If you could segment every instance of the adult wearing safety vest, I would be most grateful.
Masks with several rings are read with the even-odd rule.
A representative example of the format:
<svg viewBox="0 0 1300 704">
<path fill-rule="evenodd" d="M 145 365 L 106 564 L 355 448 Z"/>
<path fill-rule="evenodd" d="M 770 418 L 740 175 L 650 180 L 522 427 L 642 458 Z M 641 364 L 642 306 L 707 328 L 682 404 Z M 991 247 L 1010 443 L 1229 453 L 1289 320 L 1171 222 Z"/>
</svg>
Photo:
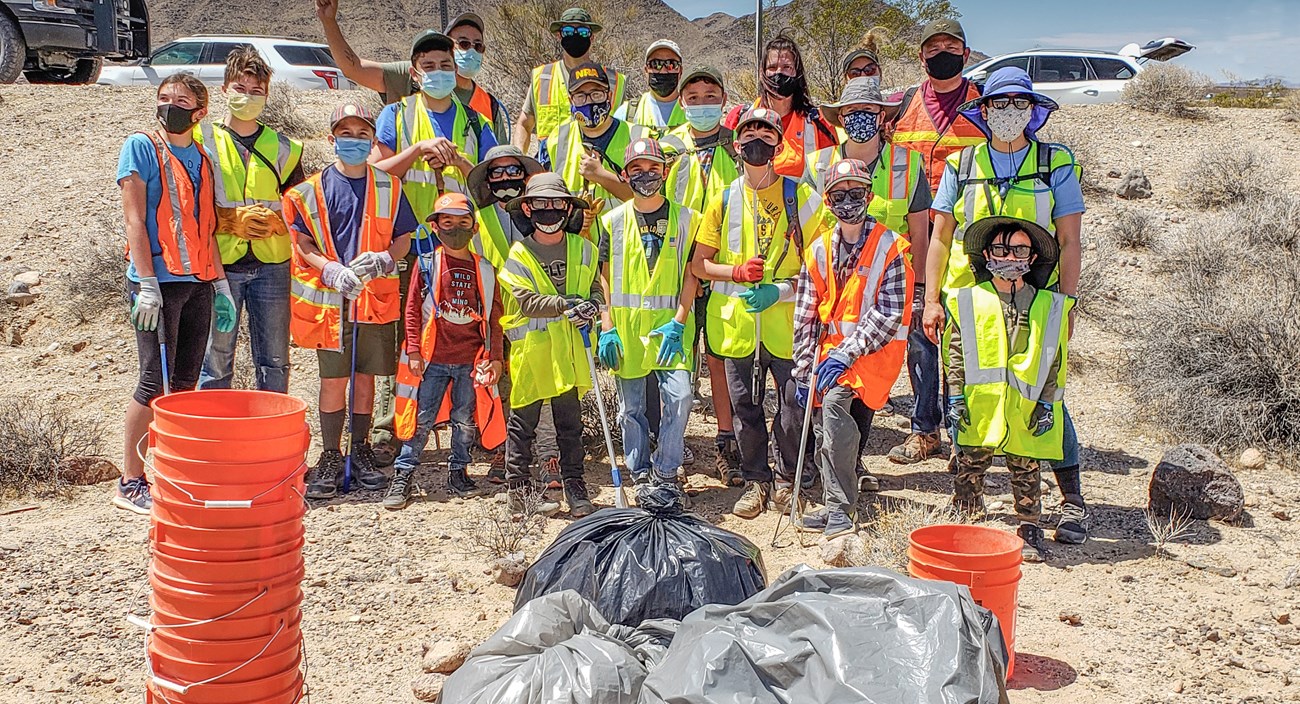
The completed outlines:
<svg viewBox="0 0 1300 704">
<path fill-rule="evenodd" d="M 1063 394 L 1067 376 L 1068 319 L 1075 298 L 1043 288 L 1055 269 L 1059 245 L 1047 230 L 1031 220 L 994 216 L 970 225 L 963 243 L 976 283 L 950 291 L 945 303 L 948 313 L 944 342 L 950 419 L 956 431 L 957 473 L 954 482 L 954 504 L 960 511 L 983 514 L 984 475 L 996 454 L 1004 455 L 1010 472 L 1015 514 L 1020 523 L 1017 533 L 1023 540 L 1022 556 L 1026 562 L 1041 562 L 1045 557 L 1043 530 L 1038 525 L 1041 513 L 1041 463 L 1061 460 L 1065 439 Z"/>
<path fill-rule="evenodd" d="M 509 505 L 514 512 L 532 511 L 551 516 L 561 507 L 543 496 L 533 501 L 526 500 L 531 492 L 529 469 L 532 462 L 532 447 L 543 403 L 549 401 L 554 415 L 564 496 L 574 517 L 586 516 L 594 511 L 583 474 L 582 424 L 580 398 L 593 385 L 578 327 L 590 327 L 597 322 L 606 299 L 597 272 L 596 250 L 590 240 L 565 232 L 563 227 L 574 209 L 587 209 L 587 203 L 569 193 L 558 175 L 546 173 L 531 178 L 523 195 L 509 202 L 507 208 L 528 215 L 534 228 L 532 236 L 514 244 L 498 279 L 512 296 L 506 302 L 502 325 L 509 343 L 509 367 L 512 380 L 506 461 Z"/>
<path fill-rule="evenodd" d="M 947 157 L 962 149 L 982 142 L 984 138 L 978 128 L 960 113 L 959 106 L 979 95 L 979 87 L 960 76 L 970 53 L 963 28 L 956 20 L 944 18 L 930 22 L 923 28 L 919 59 L 928 77 L 920 84 L 895 97 L 901 100 L 898 116 L 894 122 L 891 141 L 895 146 L 919 152 L 925 159 L 924 166 L 932 193 L 939 187 Z M 912 464 L 936 455 L 940 449 L 939 430 L 942 420 L 938 347 L 924 334 L 919 310 L 914 314 L 907 364 L 915 401 L 910 433 L 906 440 L 888 451 L 889 461 L 900 464 Z M 913 255 L 926 259 L 929 253 L 921 254 L 919 243 L 913 240 Z M 918 281 L 927 281 L 927 268 L 916 267 Z"/>
<path fill-rule="evenodd" d="M 620 417 L 626 466 L 638 483 L 676 483 L 681 473 L 686 426 L 692 404 L 691 371 L 694 362 L 691 348 L 683 343 L 694 338 L 693 307 L 697 282 L 688 269 L 698 215 L 661 195 L 668 160 L 656 139 L 641 139 L 627 147 L 623 176 L 636 195 L 598 220 L 600 264 L 609 305 L 604 315 L 599 342 L 600 359 L 616 376 L 620 402 Z M 662 407 L 658 444 L 651 456 L 647 385 L 656 384 Z"/>
<path fill-rule="evenodd" d="M 530 76 L 529 91 L 514 127 L 512 143 L 522 151 L 529 152 L 533 136 L 542 141 L 570 115 L 571 72 L 581 65 L 594 62 L 590 51 L 594 35 L 603 29 L 584 8 L 574 7 L 565 10 L 558 20 L 551 22 L 548 29 L 555 36 L 562 52 L 560 60 L 533 68 Z M 612 68 L 606 68 L 611 77 L 609 83 L 611 111 L 624 103 L 626 96 L 626 76 Z M 538 154 L 545 148 L 539 144 Z"/>
<path fill-rule="evenodd" d="M 724 359 L 738 434 L 746 490 L 733 507 L 734 515 L 752 519 L 771 504 L 773 509 L 785 513 L 796 494 L 793 484 L 797 463 L 807 459 L 796 457 L 802 430 L 794 392 L 793 329 L 795 282 L 801 268 L 804 247 L 835 224 L 813 189 L 774 172 L 773 159 L 782 148 L 780 116 L 772 109 L 756 108 L 746 112 L 737 125 L 736 147 L 744 163 L 744 174 L 707 205 L 697 237 L 692 267 L 697 277 L 714 281 L 707 308 L 708 344 L 711 352 Z M 779 458 L 775 490 L 768 460 L 769 433 L 763 406 L 768 372 L 774 377 L 779 393 L 773 426 Z"/>
<path fill-rule="evenodd" d="M 985 142 L 950 156 L 933 206 L 935 221 L 929 256 L 924 321 L 926 335 L 937 341 L 946 317 L 940 300 L 958 288 L 971 286 L 975 282 L 963 242 L 965 234 L 974 223 L 991 216 L 1008 216 L 1033 221 L 1056 238 L 1060 249 L 1059 265 L 1046 285 L 1068 296 L 1076 296 L 1081 262 L 1080 232 L 1084 203 L 1077 169 L 1072 155 L 1062 146 L 1038 141 L 1036 135 L 1058 105 L 1051 99 L 1034 91 L 1031 81 L 1022 69 L 1006 68 L 995 71 L 986 84 L 985 96 L 964 106 L 963 114 L 988 136 Z M 1054 538 L 1060 542 L 1075 544 L 1086 541 L 1086 508 L 1081 490 L 1077 436 L 1068 410 L 1063 412 L 1064 456 L 1053 468 L 1065 502 Z"/>
<path fill-rule="evenodd" d="M 619 120 L 611 115 L 609 78 L 604 67 L 592 62 L 575 67 L 569 75 L 569 94 L 571 98 L 572 116 L 561 123 L 547 136 L 545 149 L 538 157 L 543 167 L 562 176 L 567 188 L 589 202 L 595 215 L 606 213 L 623 202 L 632 199 L 633 191 L 617 176 L 623 169 L 623 157 L 628 145 L 644 136 L 646 128 Z"/>
<path fill-rule="evenodd" d="M 220 125 L 202 121 L 193 134 L 215 169 L 214 192 L 218 214 L 216 237 L 236 313 L 235 329 L 228 332 L 212 329 L 198 386 L 203 389 L 230 388 L 234 377 L 235 354 L 241 310 L 246 310 L 257 389 L 286 393 L 288 389 L 289 357 L 289 297 L 291 240 L 281 212 L 282 191 L 305 180 L 300 161 L 304 145 L 256 121 L 266 103 L 272 71 L 255 49 L 247 45 L 236 48 L 227 58 L 223 90 L 230 112 Z"/>
<path fill-rule="evenodd" d="M 212 164 L 193 140 L 193 127 L 208 113 L 208 90 L 194 74 L 184 72 L 165 77 L 156 92 L 156 116 L 161 130 L 151 133 L 138 132 L 128 137 L 121 150 L 117 170 L 127 236 L 127 288 L 131 306 L 130 319 L 135 328 L 140 371 L 136 387 L 126 411 L 123 468 L 112 499 L 113 506 L 141 515 L 150 515 L 152 499 L 139 449 L 154 416 L 149 403 L 166 390 L 191 390 L 198 382 L 206 343 L 214 316 L 217 331 L 224 333 L 234 330 L 236 312 L 216 241 L 215 180 Z"/>
<path fill-rule="evenodd" d="M 824 201 L 839 223 L 833 230 L 810 242 L 804 254 L 805 268 L 800 273 L 795 312 L 795 376 L 800 404 L 820 403 L 820 415 L 814 426 L 819 446 L 816 456 L 824 491 L 824 509 L 804 516 L 800 530 L 821 532 L 828 538 L 856 530 L 860 447 L 869 433 L 874 413 L 885 405 L 904 360 L 914 281 L 905 238 L 869 216 L 872 170 L 865 162 L 848 157 L 828 169 Z M 867 473 L 868 489 L 879 490 L 879 482 Z"/>
<path fill-rule="evenodd" d="M 317 350 L 320 378 L 319 404 L 322 453 L 307 477 L 307 498 L 329 498 L 335 495 L 343 478 L 345 463 L 340 447 L 344 423 L 350 419 L 352 475 L 364 489 L 381 489 L 387 479 L 374 468 L 373 450 L 367 441 L 375 398 L 374 377 L 395 374 L 397 353 L 396 322 L 402 313 L 396 262 L 404 257 L 410 245 L 410 234 L 419 226 L 396 178 L 366 162 L 374 145 L 374 117 L 363 105 L 347 103 L 332 112 L 330 138 L 337 160 L 285 194 L 284 209 L 294 240 L 290 309 L 290 335 L 297 346 Z M 353 376 L 351 414 L 344 410 Z"/>
<path fill-rule="evenodd" d="M 499 140 L 507 139 L 512 124 L 504 104 L 475 80 L 481 73 L 487 49 L 486 26 L 481 17 L 473 12 L 464 12 L 453 18 L 444 32 L 455 43 L 456 85 L 454 93 L 458 101 L 478 114 L 488 123 Z M 403 98 L 421 92 L 420 79 L 408 61 L 379 62 L 358 57 L 342 33 L 337 17 L 340 0 L 315 0 L 315 9 L 332 56 L 346 78 L 363 87 L 376 91 L 387 105 Z"/>
<path fill-rule="evenodd" d="M 645 58 L 645 73 L 650 90 L 640 96 L 633 114 L 628 118 L 629 103 L 624 103 L 616 110 L 615 117 L 647 128 L 649 136 L 657 138 L 686 123 L 686 118 L 679 100 L 679 86 L 683 68 L 682 54 L 679 46 L 670 39 L 658 39 L 647 48 Z"/>
</svg>

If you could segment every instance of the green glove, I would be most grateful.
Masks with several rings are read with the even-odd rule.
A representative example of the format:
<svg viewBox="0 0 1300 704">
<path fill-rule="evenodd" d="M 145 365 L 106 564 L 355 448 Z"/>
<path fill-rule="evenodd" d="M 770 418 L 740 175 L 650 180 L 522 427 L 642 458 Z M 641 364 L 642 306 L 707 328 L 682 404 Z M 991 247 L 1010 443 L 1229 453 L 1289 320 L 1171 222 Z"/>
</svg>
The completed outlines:
<svg viewBox="0 0 1300 704">
<path fill-rule="evenodd" d="M 774 284 L 760 284 L 740 293 L 738 297 L 746 303 L 746 311 L 752 313 L 762 312 L 776 303 L 780 296 L 779 288 Z"/>
<path fill-rule="evenodd" d="M 225 334 L 234 330 L 237 322 L 237 314 L 229 284 L 226 279 L 219 279 L 214 284 L 214 302 L 215 324 L 217 332 Z"/>
</svg>

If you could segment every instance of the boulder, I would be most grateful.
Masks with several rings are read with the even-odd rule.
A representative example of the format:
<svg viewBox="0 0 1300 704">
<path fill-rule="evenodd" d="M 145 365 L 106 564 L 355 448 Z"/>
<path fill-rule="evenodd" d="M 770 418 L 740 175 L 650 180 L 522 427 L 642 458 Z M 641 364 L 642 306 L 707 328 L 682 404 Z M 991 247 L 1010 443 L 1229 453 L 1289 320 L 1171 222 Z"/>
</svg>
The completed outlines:
<svg viewBox="0 0 1300 704">
<path fill-rule="evenodd" d="M 1241 485 L 1225 462 L 1210 449 L 1199 445 L 1185 444 L 1176 446 L 1166 452 L 1152 474 L 1149 489 L 1149 510 L 1158 516 L 1185 515 L 1198 520 L 1218 520 L 1230 522 L 1240 517 L 1244 507 L 1244 495 Z"/>
<path fill-rule="evenodd" d="M 524 577 L 529 566 L 527 561 L 522 553 L 514 553 L 498 559 L 491 565 L 495 581 L 507 587 L 517 587 Z"/>
<path fill-rule="evenodd" d="M 422 660 L 422 666 L 425 673 L 450 674 L 455 671 L 464 663 L 472 649 L 472 645 L 466 642 L 438 640 L 425 642 Z"/>
<path fill-rule="evenodd" d="M 14 281 L 23 283 L 30 287 L 39 286 L 42 281 L 40 271 L 25 271 L 14 275 Z"/>
<path fill-rule="evenodd" d="M 116 479 L 120 476 L 120 471 L 112 462 L 100 457 L 84 456 L 77 456 L 63 459 L 59 466 L 59 474 L 62 481 L 75 486 L 89 486 Z"/>
<path fill-rule="evenodd" d="M 446 676 L 441 674 L 426 674 L 415 677 L 411 682 L 412 694 L 420 702 L 437 702 L 446 680 Z"/>
<path fill-rule="evenodd" d="M 822 547 L 821 558 L 829 566 L 839 568 L 868 566 L 870 562 L 863 541 L 858 535 L 851 533 L 828 540 Z"/>
<path fill-rule="evenodd" d="M 1237 463 L 1243 468 L 1248 469 L 1259 469 L 1264 467 L 1266 463 L 1266 458 L 1261 451 L 1255 448 L 1248 448 L 1241 453 Z"/>
<path fill-rule="evenodd" d="M 1153 191 L 1150 181 L 1141 169 L 1135 168 L 1128 172 L 1121 180 L 1116 188 L 1116 196 L 1125 199 L 1144 199 L 1152 197 Z"/>
</svg>

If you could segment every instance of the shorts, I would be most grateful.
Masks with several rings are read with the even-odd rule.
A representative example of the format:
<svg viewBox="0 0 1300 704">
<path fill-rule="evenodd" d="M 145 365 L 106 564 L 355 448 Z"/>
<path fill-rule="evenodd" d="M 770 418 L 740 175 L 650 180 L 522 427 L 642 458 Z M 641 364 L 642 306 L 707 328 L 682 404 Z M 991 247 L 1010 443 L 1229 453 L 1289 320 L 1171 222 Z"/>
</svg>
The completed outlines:
<svg viewBox="0 0 1300 704">
<path fill-rule="evenodd" d="M 395 375 L 397 366 L 397 323 L 358 324 L 358 344 L 356 358 L 356 372 L 379 377 Z M 317 350 L 320 379 L 350 378 L 352 359 L 352 324 L 345 319 L 342 324 L 343 345 L 341 350 Z"/>
</svg>

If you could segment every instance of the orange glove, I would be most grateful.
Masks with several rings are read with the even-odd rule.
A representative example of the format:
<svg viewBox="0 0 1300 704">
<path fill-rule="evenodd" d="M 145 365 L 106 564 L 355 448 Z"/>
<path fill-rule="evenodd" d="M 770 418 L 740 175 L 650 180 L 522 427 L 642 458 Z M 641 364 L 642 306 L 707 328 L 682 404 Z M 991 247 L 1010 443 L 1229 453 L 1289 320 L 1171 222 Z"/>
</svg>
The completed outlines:
<svg viewBox="0 0 1300 704">
<path fill-rule="evenodd" d="M 763 277 L 764 259 L 760 257 L 753 257 L 744 263 L 733 267 L 731 278 L 733 282 L 742 283 L 755 283 L 761 281 Z"/>
</svg>

